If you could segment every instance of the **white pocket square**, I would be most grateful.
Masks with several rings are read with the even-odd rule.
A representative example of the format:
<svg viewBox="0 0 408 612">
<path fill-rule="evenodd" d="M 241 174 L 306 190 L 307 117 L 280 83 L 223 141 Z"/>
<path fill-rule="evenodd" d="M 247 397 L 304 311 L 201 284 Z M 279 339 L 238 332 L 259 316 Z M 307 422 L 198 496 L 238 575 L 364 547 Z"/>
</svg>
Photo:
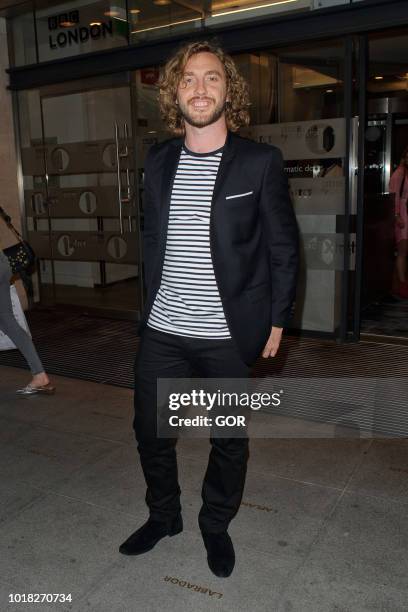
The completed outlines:
<svg viewBox="0 0 408 612">
<path fill-rule="evenodd" d="M 245 196 L 253 194 L 253 191 L 248 191 L 248 192 L 232 195 L 226 196 L 226 199 L 231 199 Z"/>
</svg>

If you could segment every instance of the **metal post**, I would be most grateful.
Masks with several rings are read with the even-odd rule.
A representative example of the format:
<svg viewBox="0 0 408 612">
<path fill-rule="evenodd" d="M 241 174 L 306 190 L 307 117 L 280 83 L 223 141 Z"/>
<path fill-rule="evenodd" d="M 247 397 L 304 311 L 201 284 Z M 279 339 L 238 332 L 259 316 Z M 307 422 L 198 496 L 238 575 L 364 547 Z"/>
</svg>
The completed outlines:
<svg viewBox="0 0 408 612">
<path fill-rule="evenodd" d="M 344 109 L 346 136 L 345 177 L 344 223 L 343 229 L 344 235 L 343 268 L 342 275 L 341 310 L 341 314 L 339 334 L 339 341 L 344 342 L 347 338 L 348 316 L 349 284 L 350 244 L 350 207 L 352 176 L 353 168 L 351 168 L 352 151 L 352 112 L 353 74 L 353 40 L 352 36 L 348 36 L 345 41 L 345 59 L 344 82 Z"/>
<path fill-rule="evenodd" d="M 367 122 L 367 83 L 368 61 L 368 42 L 366 34 L 359 37 L 359 49 L 357 82 L 359 95 L 358 102 L 359 125 L 358 130 L 358 166 L 357 189 L 357 207 L 356 230 L 356 260 L 354 305 L 353 328 L 353 340 L 359 340 L 360 336 L 361 314 L 361 296 L 363 272 L 364 222 L 365 169 L 365 133 Z"/>
</svg>

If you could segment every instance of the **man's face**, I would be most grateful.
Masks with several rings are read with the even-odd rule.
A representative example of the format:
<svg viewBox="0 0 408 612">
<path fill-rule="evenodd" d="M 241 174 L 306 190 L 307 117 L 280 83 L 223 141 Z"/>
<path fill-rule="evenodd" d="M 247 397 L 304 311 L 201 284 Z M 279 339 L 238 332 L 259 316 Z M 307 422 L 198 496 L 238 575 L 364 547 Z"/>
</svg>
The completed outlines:
<svg viewBox="0 0 408 612">
<path fill-rule="evenodd" d="M 225 106 L 227 89 L 224 67 L 216 55 L 209 52 L 200 52 L 192 56 L 187 62 L 177 90 L 177 99 L 181 113 L 187 123 L 195 127 L 204 127 L 214 123 L 223 115 Z"/>
</svg>

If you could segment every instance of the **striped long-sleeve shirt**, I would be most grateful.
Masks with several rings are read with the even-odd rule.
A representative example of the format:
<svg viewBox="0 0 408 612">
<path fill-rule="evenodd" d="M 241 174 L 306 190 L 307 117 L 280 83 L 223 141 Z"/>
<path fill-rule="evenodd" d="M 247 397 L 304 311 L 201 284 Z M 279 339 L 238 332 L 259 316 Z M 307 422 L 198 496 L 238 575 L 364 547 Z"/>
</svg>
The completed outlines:
<svg viewBox="0 0 408 612">
<path fill-rule="evenodd" d="M 200 154 L 191 152 L 183 145 L 172 189 L 164 264 L 160 286 L 149 317 L 147 325 L 155 329 L 182 336 L 205 338 L 231 338 L 225 317 L 214 273 L 210 247 L 210 218 L 213 190 L 222 154 L 222 149 L 210 153 Z"/>
</svg>

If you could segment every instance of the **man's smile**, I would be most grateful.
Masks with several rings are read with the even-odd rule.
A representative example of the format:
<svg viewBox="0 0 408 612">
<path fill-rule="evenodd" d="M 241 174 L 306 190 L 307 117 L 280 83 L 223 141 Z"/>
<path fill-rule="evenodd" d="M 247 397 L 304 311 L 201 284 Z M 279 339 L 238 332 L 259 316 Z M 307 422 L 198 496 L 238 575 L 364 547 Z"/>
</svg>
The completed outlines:
<svg viewBox="0 0 408 612">
<path fill-rule="evenodd" d="M 193 108 L 198 110 L 202 109 L 204 110 L 208 108 L 212 102 L 212 100 L 208 99 L 193 99 L 190 103 L 193 107 Z"/>
</svg>

